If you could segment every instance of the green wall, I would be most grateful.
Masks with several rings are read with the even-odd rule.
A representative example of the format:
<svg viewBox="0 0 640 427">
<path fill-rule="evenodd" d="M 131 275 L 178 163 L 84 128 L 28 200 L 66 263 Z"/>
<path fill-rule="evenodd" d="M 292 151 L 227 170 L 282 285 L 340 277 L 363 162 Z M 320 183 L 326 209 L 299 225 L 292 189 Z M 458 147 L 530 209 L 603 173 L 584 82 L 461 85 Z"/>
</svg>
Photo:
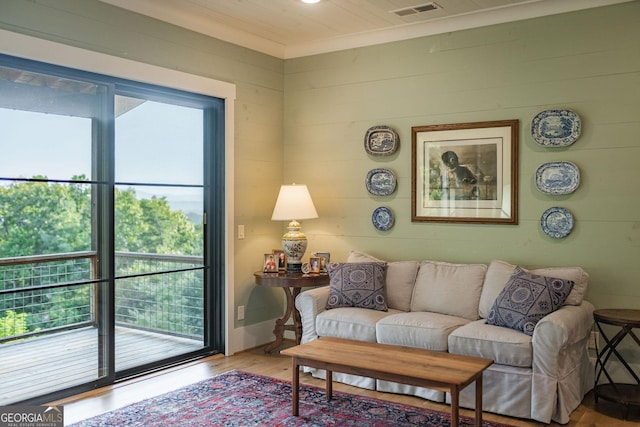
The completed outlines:
<svg viewBox="0 0 640 427">
<path fill-rule="evenodd" d="M 580 265 L 591 274 L 588 298 L 598 307 L 640 307 L 639 263 L 640 257 L 640 206 L 637 174 L 640 154 L 640 1 L 630 3 L 339 52 L 285 61 L 285 180 L 308 184 L 321 218 L 303 222 L 303 228 L 310 240 L 310 251 L 331 251 L 333 260 L 343 260 L 350 249 L 364 250 L 387 260 L 428 259 L 455 262 L 483 262 L 500 259 L 530 267 Z M 500 120 L 517 118 L 520 122 L 519 222 L 518 226 L 426 223 L 411 223 L 411 126 Z M 531 120 L 538 112 L 552 108 L 570 108 L 580 115 L 583 127 L 580 139 L 567 148 L 544 148 L 531 139 Z M 533 176 L 540 163 L 560 160 L 573 161 L 581 171 L 581 185 L 572 195 L 546 196 L 536 189 Z M 400 134 L 400 150 L 390 158 L 370 157 L 364 150 L 364 134 L 373 125 L 389 125 Z M 551 239 L 540 229 L 540 216 L 548 207 L 563 206 L 573 213 L 576 223 L 572 233 L 564 239 Z M 387 197 L 370 196 L 364 183 L 368 170 L 378 167 L 393 168 L 399 180 L 395 193 Z M 376 231 L 371 222 L 372 210 L 384 204 L 395 212 L 396 224 L 389 232 Z"/>
<path fill-rule="evenodd" d="M 455 262 L 485 262 L 501 259 L 531 267 L 581 265 L 592 275 L 588 298 L 598 307 L 640 307 L 640 286 L 635 285 L 640 255 L 640 209 L 636 179 L 640 147 L 640 1 L 613 6 L 284 61 L 111 6 L 95 0 L 0 0 L 0 28 L 236 84 L 234 174 L 234 223 L 246 225 L 246 239 L 235 240 L 234 305 L 246 305 L 246 321 L 235 321 L 236 327 L 270 323 L 282 314 L 282 292 L 254 286 L 252 272 L 261 268 L 262 254 L 278 247 L 285 225 L 269 221 L 280 184 L 294 182 L 308 184 L 321 218 L 302 223 L 310 242 L 308 251 L 330 251 L 334 260 L 343 260 L 350 249 L 363 250 L 390 260 L 431 259 Z M 520 119 L 519 226 L 412 223 L 410 217 L 411 126 L 504 119 Z M 571 108 L 582 117 L 583 135 L 571 147 L 551 149 L 538 146 L 530 136 L 530 119 L 547 108 Z M 545 196 L 535 188 L 533 176 L 540 163 L 565 159 L 579 165 L 582 185 L 569 196 Z M 363 143 L 365 131 L 373 125 L 390 125 L 400 133 L 400 150 L 388 159 L 367 156 Z M 552 206 L 563 206 L 575 214 L 576 226 L 567 238 L 555 240 L 546 236 L 539 227 L 540 213 Z M 389 197 L 371 197 L 365 189 L 365 174 L 374 167 L 392 167 L 398 176 L 398 190 Z M 371 224 L 371 212 L 380 205 L 390 206 L 396 214 L 396 225 L 388 232 L 378 232 Z M 270 335 L 247 341 L 268 342 Z"/>
</svg>

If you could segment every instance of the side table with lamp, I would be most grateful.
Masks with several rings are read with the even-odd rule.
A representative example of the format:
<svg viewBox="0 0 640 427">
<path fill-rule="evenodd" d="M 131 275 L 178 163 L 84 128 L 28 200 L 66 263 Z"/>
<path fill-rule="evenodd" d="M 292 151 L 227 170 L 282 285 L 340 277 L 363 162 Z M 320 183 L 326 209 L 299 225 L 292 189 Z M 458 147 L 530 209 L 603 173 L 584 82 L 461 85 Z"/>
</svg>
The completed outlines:
<svg viewBox="0 0 640 427">
<path fill-rule="evenodd" d="M 290 330 L 295 332 L 296 340 L 296 344 L 300 344 L 302 332 L 302 327 L 300 314 L 294 305 L 296 296 L 301 292 L 302 288 L 309 287 L 321 286 L 329 284 L 329 275 L 326 273 L 315 274 L 289 273 L 267 273 L 260 271 L 254 272 L 255 284 L 268 287 L 278 287 L 282 288 L 286 296 L 286 305 L 284 317 L 276 320 L 274 331 L 275 341 L 267 345 L 264 349 L 264 353 L 270 353 L 282 344 L 285 330 Z M 287 323 L 293 314 L 293 325 Z"/>
<path fill-rule="evenodd" d="M 307 247 L 307 238 L 300 230 L 300 224 L 297 220 L 318 218 L 318 215 L 306 185 L 282 185 L 272 215 L 272 220 L 283 221 L 289 221 L 288 230 L 282 237 L 282 246 L 287 258 L 287 265 L 286 272 L 268 273 L 259 271 L 254 273 L 255 281 L 257 285 L 283 288 L 286 298 L 286 307 L 284 316 L 276 320 L 276 324 L 274 329 L 275 341 L 265 347 L 264 351 L 269 354 L 283 343 L 284 330 L 295 330 L 296 344 L 300 343 L 302 328 L 299 312 L 295 308 L 295 299 L 303 287 L 311 287 L 329 284 L 329 277 L 327 273 L 313 274 L 303 274 L 302 269 L 302 259 Z M 286 324 L 293 313 L 293 325 Z"/>
</svg>

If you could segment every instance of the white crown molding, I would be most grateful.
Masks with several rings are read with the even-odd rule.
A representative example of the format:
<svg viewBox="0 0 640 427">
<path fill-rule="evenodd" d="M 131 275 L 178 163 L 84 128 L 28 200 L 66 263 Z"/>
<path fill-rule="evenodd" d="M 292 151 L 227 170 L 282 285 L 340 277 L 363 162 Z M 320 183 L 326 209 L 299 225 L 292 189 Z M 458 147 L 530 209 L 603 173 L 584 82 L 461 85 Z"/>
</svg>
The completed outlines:
<svg viewBox="0 0 640 427">
<path fill-rule="evenodd" d="M 101 0 L 100 1 L 188 29 L 224 41 L 238 45 L 279 58 L 284 59 L 285 46 L 281 44 L 231 27 L 209 18 L 209 12 L 204 8 L 189 2 L 178 2 L 170 0 Z"/>
<path fill-rule="evenodd" d="M 522 20 L 633 1 L 635 0 L 536 0 L 493 9 L 416 23 L 335 37 L 285 45 L 233 28 L 208 18 L 209 12 L 204 8 L 189 2 L 177 2 L 173 0 L 101 0 L 101 1 L 225 41 L 282 59 L 288 59 L 361 47 L 486 26 Z"/>
</svg>

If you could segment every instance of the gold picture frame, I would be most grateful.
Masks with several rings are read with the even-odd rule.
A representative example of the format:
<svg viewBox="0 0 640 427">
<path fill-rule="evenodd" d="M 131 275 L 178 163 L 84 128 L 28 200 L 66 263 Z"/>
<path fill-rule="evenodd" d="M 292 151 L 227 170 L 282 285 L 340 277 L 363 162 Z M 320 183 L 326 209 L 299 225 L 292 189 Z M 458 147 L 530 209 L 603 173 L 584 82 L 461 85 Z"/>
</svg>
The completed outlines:
<svg viewBox="0 0 640 427">
<path fill-rule="evenodd" d="M 278 263 L 274 254 L 272 253 L 268 253 L 270 254 L 264 254 L 263 263 L 263 272 L 268 273 L 278 273 Z"/>
<path fill-rule="evenodd" d="M 284 250 L 280 249 L 273 249 L 272 252 L 276 259 L 276 261 L 278 265 L 278 270 L 281 271 L 286 271 L 287 263 L 287 258 L 285 253 Z"/>
<path fill-rule="evenodd" d="M 330 252 L 315 252 L 314 254 L 313 252 L 313 256 L 321 258 L 320 261 L 320 272 L 327 272 L 327 265 L 329 264 L 330 260 Z"/>
<path fill-rule="evenodd" d="M 316 274 L 320 273 L 321 263 L 321 259 L 322 258 L 313 256 L 309 258 L 310 272 Z"/>
</svg>

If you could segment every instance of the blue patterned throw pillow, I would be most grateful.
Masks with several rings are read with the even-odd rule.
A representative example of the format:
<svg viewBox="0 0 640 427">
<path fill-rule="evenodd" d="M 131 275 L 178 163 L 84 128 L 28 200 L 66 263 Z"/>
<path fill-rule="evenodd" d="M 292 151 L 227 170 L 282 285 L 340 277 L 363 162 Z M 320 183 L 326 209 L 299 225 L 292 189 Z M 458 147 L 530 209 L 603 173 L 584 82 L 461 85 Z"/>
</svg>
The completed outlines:
<svg viewBox="0 0 640 427">
<path fill-rule="evenodd" d="M 574 285 L 573 281 L 532 274 L 517 267 L 496 299 L 485 322 L 488 324 L 506 327 L 521 331 L 532 336 L 534 329 L 539 320 L 561 307 L 565 302 Z"/>
<path fill-rule="evenodd" d="M 330 295 L 325 309 L 343 307 L 357 307 L 383 311 L 389 311 L 385 298 L 386 263 L 382 262 L 370 262 L 368 263 L 331 263 L 327 266 L 330 279 Z"/>
</svg>

